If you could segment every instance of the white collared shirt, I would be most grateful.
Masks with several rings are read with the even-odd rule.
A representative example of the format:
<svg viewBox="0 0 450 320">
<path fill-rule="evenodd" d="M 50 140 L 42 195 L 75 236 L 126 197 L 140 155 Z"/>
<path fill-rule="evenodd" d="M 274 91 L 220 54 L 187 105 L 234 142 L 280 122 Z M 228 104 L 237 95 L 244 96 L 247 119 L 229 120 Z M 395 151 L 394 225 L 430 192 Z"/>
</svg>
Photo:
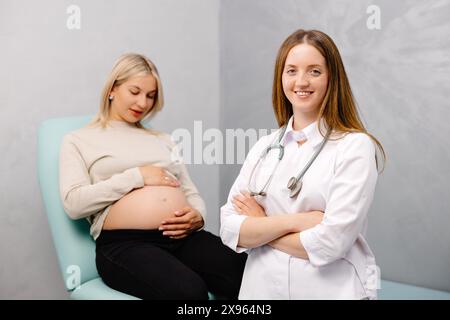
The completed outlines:
<svg viewBox="0 0 450 320">
<path fill-rule="evenodd" d="M 336 140 L 337 135 L 333 134 L 303 178 L 303 186 L 297 198 L 290 198 L 287 186 L 288 180 L 300 172 L 320 145 L 323 139 L 318 128 L 318 121 L 301 130 L 307 139 L 300 147 L 293 137 L 302 134 L 293 132 L 291 117 L 281 143 L 285 145 L 284 156 L 274 173 L 273 178 L 266 191 L 267 197 L 256 196 L 256 200 L 264 207 L 267 215 L 287 214 L 319 210 L 324 212 L 324 219 L 319 225 L 300 233 L 299 240 L 308 254 L 309 260 L 298 258 L 266 245 L 251 249 L 237 246 L 241 224 L 247 217 L 236 212 L 231 201 L 234 196 L 244 190 L 249 191 L 249 176 L 263 151 L 273 143 L 277 143 L 280 130 L 262 138 L 252 147 L 230 192 L 227 203 L 221 208 L 221 222 L 220 235 L 223 242 L 237 252 L 248 252 L 248 257 L 243 277 L 239 299 L 375 299 L 378 277 L 374 256 L 364 237 L 367 229 L 367 214 L 374 194 L 378 173 L 376 168 L 374 144 L 368 135 L 361 133 L 349 133 Z M 278 149 L 272 149 L 255 170 L 250 187 L 251 191 L 260 191 L 272 173 L 278 161 Z"/>
</svg>

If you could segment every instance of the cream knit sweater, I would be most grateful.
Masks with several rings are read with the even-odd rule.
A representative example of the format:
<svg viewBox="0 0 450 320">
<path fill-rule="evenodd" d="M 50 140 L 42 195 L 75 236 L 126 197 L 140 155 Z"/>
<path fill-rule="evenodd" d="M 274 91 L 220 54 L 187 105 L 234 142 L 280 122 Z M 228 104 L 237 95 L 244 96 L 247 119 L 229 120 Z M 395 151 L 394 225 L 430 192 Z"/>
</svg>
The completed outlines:
<svg viewBox="0 0 450 320">
<path fill-rule="evenodd" d="M 106 128 L 87 126 L 65 135 L 61 146 L 59 176 L 61 197 L 66 213 L 73 219 L 87 218 L 91 224 L 91 234 L 95 240 L 100 235 L 104 221 L 112 204 L 134 189 L 144 187 L 144 181 L 138 167 L 146 165 L 152 165 L 164 168 L 178 179 L 190 205 L 201 213 L 205 220 L 206 214 L 205 204 L 189 176 L 184 164 L 178 160 L 176 147 L 167 134 L 150 134 L 146 129 L 141 129 L 122 121 L 110 121 Z"/>
</svg>

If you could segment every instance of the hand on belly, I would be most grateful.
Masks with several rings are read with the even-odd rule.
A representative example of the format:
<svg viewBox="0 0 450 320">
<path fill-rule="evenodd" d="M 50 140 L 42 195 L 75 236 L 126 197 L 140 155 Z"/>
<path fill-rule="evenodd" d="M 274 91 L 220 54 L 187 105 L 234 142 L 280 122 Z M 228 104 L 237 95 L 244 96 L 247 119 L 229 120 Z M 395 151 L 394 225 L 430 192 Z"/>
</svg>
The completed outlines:
<svg viewBox="0 0 450 320">
<path fill-rule="evenodd" d="M 123 197 L 112 205 L 104 223 L 103 229 L 157 229 L 163 220 L 168 218 L 175 217 L 174 212 L 183 208 L 189 205 L 183 192 L 179 187 L 155 186 L 144 186 L 146 187 L 134 190 Z"/>
</svg>

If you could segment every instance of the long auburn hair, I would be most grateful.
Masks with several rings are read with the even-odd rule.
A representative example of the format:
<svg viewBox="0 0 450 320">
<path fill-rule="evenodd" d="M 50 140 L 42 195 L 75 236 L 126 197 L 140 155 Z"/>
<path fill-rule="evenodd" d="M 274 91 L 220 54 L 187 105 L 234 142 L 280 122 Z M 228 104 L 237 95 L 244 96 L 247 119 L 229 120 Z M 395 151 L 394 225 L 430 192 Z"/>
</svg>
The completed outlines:
<svg viewBox="0 0 450 320">
<path fill-rule="evenodd" d="M 318 119 L 324 120 L 329 129 L 339 133 L 358 132 L 367 134 L 375 143 L 383 158 L 383 170 L 386 159 L 386 155 L 380 142 L 366 130 L 360 118 L 347 75 L 339 52 L 337 47 L 331 38 L 323 32 L 316 30 L 307 30 L 299 29 L 290 35 L 282 44 L 278 52 L 275 65 L 272 96 L 272 103 L 277 122 L 280 127 L 286 125 L 293 113 L 293 109 L 292 105 L 283 92 L 282 77 L 284 71 L 286 58 L 291 49 L 296 45 L 305 43 L 311 45 L 317 49 L 325 59 L 329 74 L 327 91 L 320 107 Z M 379 167 L 378 158 L 376 155 L 376 160 L 377 168 Z M 319 130 L 322 129 L 319 122 Z M 320 133 L 324 136 L 324 132 Z"/>
</svg>

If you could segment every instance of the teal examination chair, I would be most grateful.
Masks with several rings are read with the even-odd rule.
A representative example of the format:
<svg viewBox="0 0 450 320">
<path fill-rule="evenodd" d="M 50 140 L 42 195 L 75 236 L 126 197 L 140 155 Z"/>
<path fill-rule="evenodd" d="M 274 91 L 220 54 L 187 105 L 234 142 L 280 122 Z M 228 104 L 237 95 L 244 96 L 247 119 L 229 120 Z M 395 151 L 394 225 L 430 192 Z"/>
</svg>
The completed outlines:
<svg viewBox="0 0 450 320">
<path fill-rule="evenodd" d="M 59 152 L 63 136 L 67 133 L 82 127 L 90 122 L 94 116 L 90 116 L 84 116 L 50 119 L 45 121 L 40 125 L 38 135 L 38 177 L 43 200 L 59 262 L 60 269 L 66 288 L 70 293 L 70 298 L 77 300 L 138 300 L 138 298 L 117 291 L 106 286 L 98 274 L 95 263 L 95 242 L 90 235 L 87 219 L 71 220 L 65 212 L 59 194 Z M 209 299 L 219 298 L 209 292 Z"/>
<path fill-rule="evenodd" d="M 82 127 L 89 122 L 92 116 L 81 116 L 46 120 L 40 125 L 38 135 L 38 175 L 41 192 L 59 262 L 60 270 L 62 274 L 66 289 L 70 292 L 70 299 L 83 300 L 91 299 L 102 300 L 128 300 L 137 298 L 112 289 L 105 285 L 98 274 L 95 263 L 95 243 L 89 232 L 89 224 L 85 219 L 71 220 L 64 211 L 59 192 L 59 180 L 58 176 L 59 166 L 59 151 L 63 136 L 69 132 Z"/>
</svg>

